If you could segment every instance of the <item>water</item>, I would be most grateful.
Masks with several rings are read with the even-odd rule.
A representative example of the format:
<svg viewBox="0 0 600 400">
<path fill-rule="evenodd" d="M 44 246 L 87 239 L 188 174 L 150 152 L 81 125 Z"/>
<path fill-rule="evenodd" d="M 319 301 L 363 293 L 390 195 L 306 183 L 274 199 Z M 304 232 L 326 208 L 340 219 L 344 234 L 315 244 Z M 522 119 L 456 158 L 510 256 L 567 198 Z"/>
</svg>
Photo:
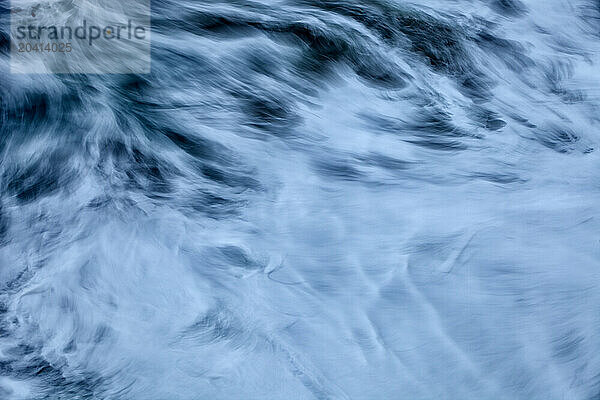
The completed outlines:
<svg viewBox="0 0 600 400">
<path fill-rule="evenodd" d="M 153 6 L 152 67 L 151 75 L 2 75 L 0 113 L 0 399 L 596 399 L 600 394 L 600 231 L 599 128 L 600 2 L 591 0 L 379 1 L 215 1 L 155 0 Z M 3 3 L 0 69 L 8 72 L 7 6 Z"/>
</svg>

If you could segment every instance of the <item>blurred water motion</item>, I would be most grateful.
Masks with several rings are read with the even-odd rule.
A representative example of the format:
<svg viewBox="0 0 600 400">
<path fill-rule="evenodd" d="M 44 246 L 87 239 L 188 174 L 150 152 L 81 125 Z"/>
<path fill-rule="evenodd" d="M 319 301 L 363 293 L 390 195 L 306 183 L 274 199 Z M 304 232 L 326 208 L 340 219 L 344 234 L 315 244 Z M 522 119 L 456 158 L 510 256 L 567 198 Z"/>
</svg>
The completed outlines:
<svg viewBox="0 0 600 400">
<path fill-rule="evenodd" d="M 0 96 L 0 399 L 544 399 L 596 399 L 600 394 L 600 233 L 599 126 L 600 4 L 593 0 L 365 1 L 220 1 L 155 0 L 152 5 L 152 73 L 144 75 L 9 74 L 8 12 L 1 13 Z M 44 7 L 94 7 L 94 0 L 70 3 L 49 0 Z"/>
</svg>

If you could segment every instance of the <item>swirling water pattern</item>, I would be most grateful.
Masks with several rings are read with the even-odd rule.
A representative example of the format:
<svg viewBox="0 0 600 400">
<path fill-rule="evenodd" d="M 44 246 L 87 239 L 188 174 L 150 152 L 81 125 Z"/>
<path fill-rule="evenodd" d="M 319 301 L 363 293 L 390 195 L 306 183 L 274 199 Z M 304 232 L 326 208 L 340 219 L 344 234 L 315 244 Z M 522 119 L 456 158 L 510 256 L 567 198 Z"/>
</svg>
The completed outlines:
<svg viewBox="0 0 600 400">
<path fill-rule="evenodd" d="M 599 178 L 600 4 L 597 0 L 421 0 L 294 0 L 227 1 L 157 0 L 152 3 L 152 73 L 147 75 L 9 75 L 8 6 L 2 3 L 0 137 L 0 399 L 597 399 L 600 395 L 600 182 Z"/>
</svg>

